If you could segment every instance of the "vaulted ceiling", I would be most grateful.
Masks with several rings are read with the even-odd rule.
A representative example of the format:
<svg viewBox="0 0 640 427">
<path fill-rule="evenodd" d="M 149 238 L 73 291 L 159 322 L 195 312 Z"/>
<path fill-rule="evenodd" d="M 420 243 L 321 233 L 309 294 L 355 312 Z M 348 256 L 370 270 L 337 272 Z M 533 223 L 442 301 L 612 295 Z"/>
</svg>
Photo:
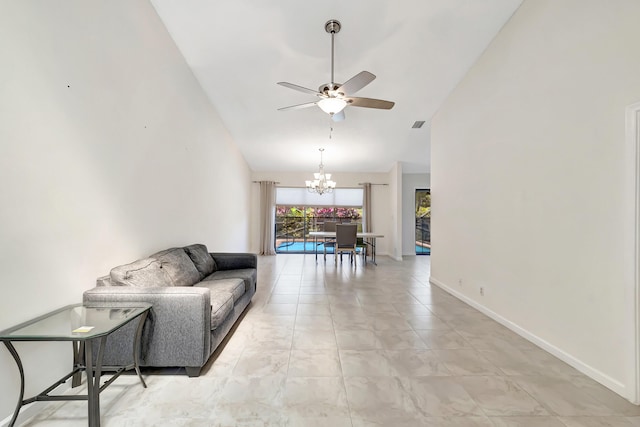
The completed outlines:
<svg viewBox="0 0 640 427">
<path fill-rule="evenodd" d="M 165 26 L 240 149 L 253 171 L 307 171 L 316 168 L 319 161 L 318 148 L 325 147 L 324 159 L 331 171 L 366 172 L 387 172 L 395 162 L 402 162 L 404 172 L 430 172 L 430 120 L 439 107 L 519 6 L 523 0 L 320 0 L 151 0 Z M 343 26 L 335 38 L 335 81 L 341 84 L 363 70 L 373 73 L 378 78 L 358 92 L 357 96 L 395 101 L 395 106 L 390 111 L 348 106 L 345 110 L 346 120 L 339 122 L 330 121 L 330 116 L 315 106 L 301 110 L 278 111 L 278 108 L 317 100 L 313 96 L 277 85 L 281 80 L 316 90 L 320 85 L 330 82 L 331 64 L 331 36 L 325 30 L 325 23 L 331 19 L 338 19 Z M 427 122 L 421 129 L 413 129 L 411 125 L 420 120 Z"/>
</svg>

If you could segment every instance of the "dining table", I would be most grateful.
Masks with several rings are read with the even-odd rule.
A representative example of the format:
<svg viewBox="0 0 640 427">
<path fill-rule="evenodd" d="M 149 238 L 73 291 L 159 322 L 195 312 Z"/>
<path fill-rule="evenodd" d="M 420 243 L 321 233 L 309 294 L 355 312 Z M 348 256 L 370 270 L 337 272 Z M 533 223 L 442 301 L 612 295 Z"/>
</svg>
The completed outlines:
<svg viewBox="0 0 640 427">
<path fill-rule="evenodd" d="M 377 265 L 376 260 L 376 238 L 383 238 L 385 235 L 373 232 L 357 232 L 356 237 L 358 238 L 362 238 L 366 245 L 371 248 L 370 254 L 371 258 L 371 262 L 375 265 Z M 318 256 L 318 246 L 324 244 L 324 240 L 318 243 L 318 239 L 325 239 L 323 240 L 331 239 L 335 240 L 336 236 L 336 231 L 309 231 L 309 236 L 314 238 L 315 255 L 316 263 Z"/>
</svg>

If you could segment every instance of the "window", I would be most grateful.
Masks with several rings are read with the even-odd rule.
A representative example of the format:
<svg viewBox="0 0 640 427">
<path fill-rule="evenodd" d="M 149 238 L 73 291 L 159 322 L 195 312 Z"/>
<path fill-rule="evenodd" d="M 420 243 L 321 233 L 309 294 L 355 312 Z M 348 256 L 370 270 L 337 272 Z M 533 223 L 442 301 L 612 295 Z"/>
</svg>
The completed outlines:
<svg viewBox="0 0 640 427">
<path fill-rule="evenodd" d="M 321 195 L 315 193 L 311 193 L 305 188 L 296 188 L 278 187 L 276 190 L 276 205 L 304 206 L 336 206 L 353 207 L 355 206 L 362 207 L 363 197 L 363 190 L 359 188 L 351 189 L 347 188 L 335 189 L 333 192 Z"/>
<path fill-rule="evenodd" d="M 355 223 L 359 225 L 358 229 L 362 230 L 362 201 L 363 193 L 362 189 L 335 189 L 332 193 L 321 195 L 309 193 L 306 188 L 290 188 L 278 187 L 276 193 L 275 248 L 277 253 L 315 253 L 314 239 L 307 236 L 310 231 L 322 231 L 324 221 L 335 221 L 339 223 Z"/>
</svg>

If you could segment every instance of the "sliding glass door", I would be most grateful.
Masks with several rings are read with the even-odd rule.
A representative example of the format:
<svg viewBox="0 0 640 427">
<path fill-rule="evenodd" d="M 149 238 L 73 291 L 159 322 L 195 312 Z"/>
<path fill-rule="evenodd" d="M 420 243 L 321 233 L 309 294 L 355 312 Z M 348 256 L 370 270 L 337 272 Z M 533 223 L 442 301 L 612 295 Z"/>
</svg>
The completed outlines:
<svg viewBox="0 0 640 427">
<path fill-rule="evenodd" d="M 361 231 L 363 195 L 363 190 L 359 188 L 338 188 L 329 193 L 321 195 L 309 192 L 306 188 L 284 187 L 278 187 L 276 193 L 275 245 L 276 253 L 315 253 L 314 238 L 309 236 L 310 231 L 324 231 L 324 221 L 333 221 L 339 223 L 357 223 Z"/>
<path fill-rule="evenodd" d="M 275 237 L 276 253 L 315 253 L 314 238 L 307 235 L 311 231 L 323 231 L 324 221 L 333 221 L 339 223 L 358 223 L 358 230 L 362 230 L 362 206 L 353 207 L 325 206 L 319 207 L 276 205 L 276 212 Z"/>
<path fill-rule="evenodd" d="M 430 255 L 430 225 L 431 203 L 430 189 L 418 189 L 415 193 L 415 249 L 417 255 Z"/>
</svg>

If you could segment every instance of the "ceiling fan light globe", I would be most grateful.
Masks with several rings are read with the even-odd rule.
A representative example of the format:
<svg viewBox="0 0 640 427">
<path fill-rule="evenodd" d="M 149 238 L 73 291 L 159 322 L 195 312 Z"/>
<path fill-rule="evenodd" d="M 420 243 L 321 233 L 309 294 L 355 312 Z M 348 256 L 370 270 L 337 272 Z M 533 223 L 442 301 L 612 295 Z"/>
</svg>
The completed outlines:
<svg viewBox="0 0 640 427">
<path fill-rule="evenodd" d="M 347 103 L 345 100 L 338 98 L 324 98 L 317 102 L 317 104 L 325 113 L 333 115 L 340 112 L 346 107 Z"/>
</svg>

